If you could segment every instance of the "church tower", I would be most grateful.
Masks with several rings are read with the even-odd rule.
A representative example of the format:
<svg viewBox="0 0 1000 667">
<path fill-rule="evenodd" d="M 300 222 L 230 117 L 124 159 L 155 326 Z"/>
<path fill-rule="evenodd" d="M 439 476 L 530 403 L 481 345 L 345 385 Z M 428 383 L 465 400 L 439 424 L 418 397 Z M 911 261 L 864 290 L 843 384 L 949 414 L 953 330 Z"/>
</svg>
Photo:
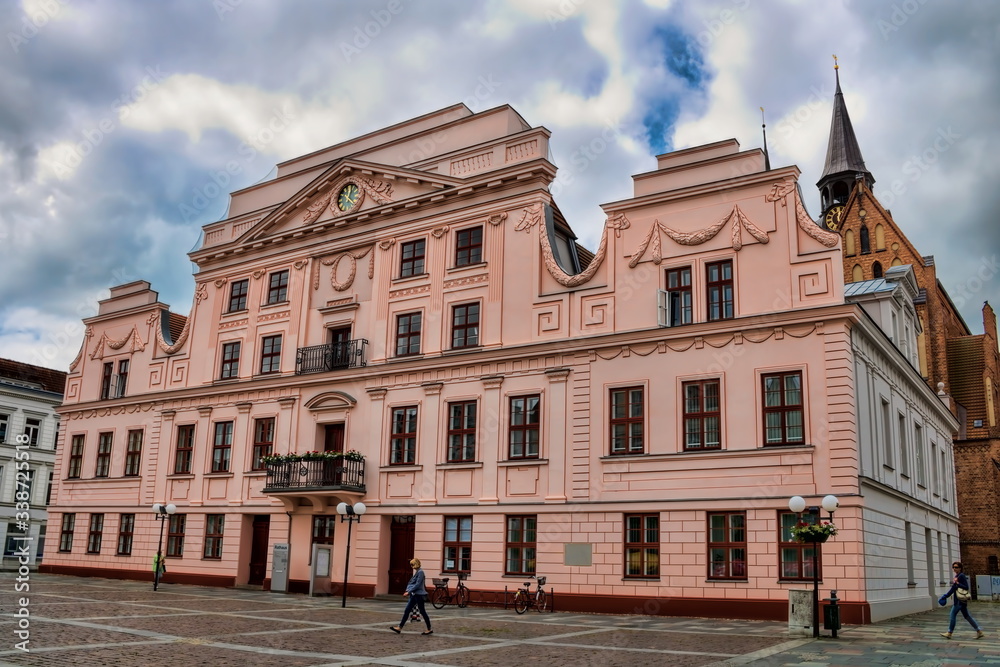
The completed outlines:
<svg viewBox="0 0 1000 667">
<path fill-rule="evenodd" d="M 864 181 L 866 188 L 870 191 L 875 181 L 871 173 L 867 170 L 845 103 L 839 80 L 839 65 L 835 63 L 836 87 L 828 146 L 823 173 L 817 184 L 821 194 L 821 209 L 823 224 L 831 231 L 839 231 L 845 206 L 857 181 Z"/>
</svg>

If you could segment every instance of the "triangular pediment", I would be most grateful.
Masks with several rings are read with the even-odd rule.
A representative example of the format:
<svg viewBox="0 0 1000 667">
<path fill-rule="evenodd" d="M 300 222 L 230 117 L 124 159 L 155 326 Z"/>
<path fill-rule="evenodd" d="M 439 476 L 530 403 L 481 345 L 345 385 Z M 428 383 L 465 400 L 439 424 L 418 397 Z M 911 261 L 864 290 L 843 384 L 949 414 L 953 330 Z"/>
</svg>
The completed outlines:
<svg viewBox="0 0 1000 667">
<path fill-rule="evenodd" d="M 421 171 L 346 158 L 337 161 L 249 229 L 236 242 L 247 243 L 312 225 L 346 222 L 379 209 L 391 208 L 432 193 L 455 187 L 463 181 L 457 178 Z"/>
</svg>

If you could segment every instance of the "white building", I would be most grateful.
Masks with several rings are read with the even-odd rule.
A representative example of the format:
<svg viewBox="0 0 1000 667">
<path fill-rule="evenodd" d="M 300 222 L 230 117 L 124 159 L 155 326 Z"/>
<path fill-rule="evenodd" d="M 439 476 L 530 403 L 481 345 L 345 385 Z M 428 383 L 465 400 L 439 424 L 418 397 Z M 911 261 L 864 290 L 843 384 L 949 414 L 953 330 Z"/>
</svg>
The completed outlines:
<svg viewBox="0 0 1000 667">
<path fill-rule="evenodd" d="M 44 552 L 47 516 L 46 507 L 50 498 L 59 421 L 55 408 L 62 402 L 66 373 L 10 360 L 0 359 L 0 541 L 3 545 L 3 569 L 17 568 L 18 552 L 24 547 L 26 535 L 31 561 L 40 560 Z"/>
</svg>

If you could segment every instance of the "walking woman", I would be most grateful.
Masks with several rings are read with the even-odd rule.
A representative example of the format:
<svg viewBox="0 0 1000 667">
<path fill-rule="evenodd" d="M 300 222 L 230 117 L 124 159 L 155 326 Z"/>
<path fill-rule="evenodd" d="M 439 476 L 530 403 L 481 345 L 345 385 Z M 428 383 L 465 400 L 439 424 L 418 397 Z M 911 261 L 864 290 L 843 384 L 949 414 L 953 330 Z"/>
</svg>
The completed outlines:
<svg viewBox="0 0 1000 667">
<path fill-rule="evenodd" d="M 948 592 L 941 596 L 938 601 L 941 606 L 946 605 L 948 596 L 954 596 L 953 604 L 950 615 L 949 631 L 940 635 L 950 640 L 954 631 L 958 615 L 960 612 L 964 617 L 977 632 L 977 639 L 982 639 L 985 635 L 976 621 L 970 614 L 967 607 L 967 601 L 959 598 L 958 591 L 962 591 L 964 596 L 970 589 L 969 579 L 963 571 L 962 562 L 954 562 L 953 566 L 954 574 L 951 587 Z"/>
<path fill-rule="evenodd" d="M 389 628 L 397 634 L 401 633 L 403 627 L 410 617 L 415 606 L 426 624 L 426 630 L 420 634 L 427 635 L 433 634 L 431 623 L 425 608 L 425 602 L 428 596 L 425 586 L 425 575 L 421 568 L 421 561 L 416 558 L 410 559 L 410 564 L 413 569 L 413 574 L 407 585 L 406 590 L 403 595 L 409 598 L 400 623 L 396 626 Z"/>
</svg>

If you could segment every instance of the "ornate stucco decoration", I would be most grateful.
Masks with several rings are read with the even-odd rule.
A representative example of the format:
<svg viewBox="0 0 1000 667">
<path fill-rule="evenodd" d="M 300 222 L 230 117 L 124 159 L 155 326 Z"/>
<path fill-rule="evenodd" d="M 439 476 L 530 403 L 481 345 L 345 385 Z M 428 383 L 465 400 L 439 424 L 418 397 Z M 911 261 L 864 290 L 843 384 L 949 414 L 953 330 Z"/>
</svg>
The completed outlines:
<svg viewBox="0 0 1000 667">
<path fill-rule="evenodd" d="M 84 335 L 84 339 L 81 345 L 81 347 L 75 359 L 69 364 L 69 371 L 72 372 L 76 370 L 76 368 L 86 352 L 87 347 L 90 340 L 94 335 L 92 327 L 88 326 L 85 331 Z"/>
<path fill-rule="evenodd" d="M 200 302 L 208 298 L 207 287 L 207 282 L 200 282 L 196 288 L 195 293 L 195 302 L 197 306 Z"/>
<path fill-rule="evenodd" d="M 391 203 L 392 183 L 361 176 L 349 175 L 338 180 L 326 195 L 318 199 L 308 207 L 303 217 L 304 223 L 311 223 L 317 220 L 327 208 L 334 218 L 356 212 L 364 202 L 365 197 L 369 197 L 379 205 Z M 358 186 L 360 196 L 355 204 L 348 211 L 343 211 L 337 206 L 336 197 L 343 187 L 351 182 Z"/>
<path fill-rule="evenodd" d="M 373 252 L 374 245 L 370 245 L 362 250 L 344 252 L 331 259 L 321 260 L 320 264 L 331 267 L 330 281 L 333 288 L 337 291 L 345 291 L 351 288 L 355 279 L 357 271 L 357 260 L 362 259 L 371 252 L 368 270 L 368 279 L 374 279 L 374 262 L 375 256 Z M 350 271 L 346 280 L 342 282 L 337 280 L 337 275 L 340 262 L 345 259 L 350 261 Z M 319 271 L 314 276 L 313 287 L 315 291 L 319 286 Z"/>
<path fill-rule="evenodd" d="M 378 244 L 379 248 L 384 251 L 390 250 L 396 243 L 396 238 L 390 238 L 380 241 Z"/>
<path fill-rule="evenodd" d="M 680 232 L 672 229 L 655 219 L 649 231 L 629 262 L 629 267 L 634 268 L 638 265 L 647 249 L 652 246 L 652 263 L 659 265 L 663 259 L 661 249 L 660 232 L 664 233 L 672 240 L 681 245 L 696 245 L 712 240 L 731 220 L 731 246 L 737 252 L 743 247 L 742 231 L 746 230 L 754 239 L 763 244 L 768 243 L 769 239 L 766 233 L 751 222 L 737 204 L 731 211 L 717 222 L 703 229 L 692 232 Z"/>
<path fill-rule="evenodd" d="M 491 215 L 486 219 L 491 225 L 497 226 L 503 223 L 508 217 L 506 211 L 502 211 Z"/>
<path fill-rule="evenodd" d="M 552 277 L 560 284 L 566 287 L 574 287 L 587 282 L 594 276 L 606 257 L 608 229 L 613 229 L 616 237 L 620 237 L 621 230 L 627 228 L 631 225 L 623 213 L 612 214 L 607 218 L 599 247 L 594 257 L 586 269 L 579 274 L 571 275 L 564 272 L 559 266 L 553 254 L 550 241 L 544 220 L 544 207 L 542 203 L 537 203 L 523 210 L 521 218 L 515 226 L 515 231 L 523 231 L 530 232 L 532 227 L 537 227 L 539 231 L 539 240 L 542 252 L 544 265 Z"/>
<path fill-rule="evenodd" d="M 162 332 L 163 327 L 161 320 L 164 311 L 160 311 L 151 315 L 147 321 L 152 327 L 158 347 L 167 354 L 173 354 L 180 350 L 185 343 L 188 337 L 194 316 L 194 312 L 187 318 L 181 332 L 176 340 L 172 345 L 168 344 L 163 337 Z"/>
<path fill-rule="evenodd" d="M 447 233 L 450 228 L 447 224 L 443 226 L 432 229 L 431 234 L 435 239 L 439 239 Z"/>
<path fill-rule="evenodd" d="M 217 288 L 221 288 L 228 282 L 228 278 L 221 278 L 216 280 L 215 279 L 214 283 Z"/>
<path fill-rule="evenodd" d="M 756 330 L 751 333 L 737 332 L 719 337 L 697 337 L 687 340 L 686 345 L 681 341 L 661 341 L 657 343 L 624 345 L 619 347 L 590 351 L 591 362 L 598 358 L 607 361 L 620 357 L 628 357 L 633 354 L 643 357 L 656 353 L 662 354 L 670 351 L 680 353 L 695 347 L 699 349 L 705 345 L 719 350 L 732 344 L 740 345 L 745 342 L 757 344 L 763 343 L 772 338 L 780 339 L 786 336 L 794 338 L 803 338 L 820 332 L 822 327 L 816 323 L 796 328 L 793 332 L 786 327 L 778 327 Z"/>
<path fill-rule="evenodd" d="M 102 333 L 91 356 L 91 360 L 103 359 L 105 346 L 116 351 L 123 349 L 129 343 L 129 353 L 144 350 L 145 347 L 137 328 L 134 324 L 132 330 L 123 338 L 119 340 L 113 340 L 108 337 L 106 332 Z"/>
<path fill-rule="evenodd" d="M 802 203 L 796 184 L 790 180 L 780 184 L 775 184 L 770 193 L 765 197 L 768 202 L 781 201 L 782 206 L 787 206 L 786 196 L 792 192 L 794 196 L 794 206 L 797 225 L 809 236 L 824 246 L 832 248 L 838 244 L 840 238 L 838 234 L 822 229 L 816 222 L 812 220 Z"/>
</svg>

